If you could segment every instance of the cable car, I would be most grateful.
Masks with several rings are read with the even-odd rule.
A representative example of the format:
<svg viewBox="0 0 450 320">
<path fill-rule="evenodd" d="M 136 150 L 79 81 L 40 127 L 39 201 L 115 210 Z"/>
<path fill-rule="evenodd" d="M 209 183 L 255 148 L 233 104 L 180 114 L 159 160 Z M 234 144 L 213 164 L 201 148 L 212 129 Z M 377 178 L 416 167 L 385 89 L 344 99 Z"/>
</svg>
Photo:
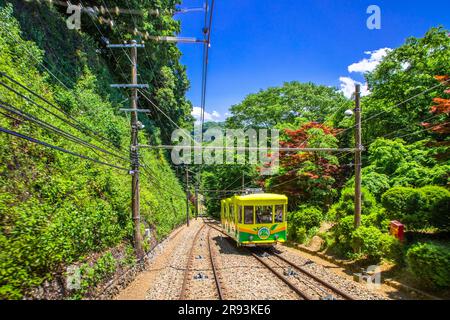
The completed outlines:
<svg viewBox="0 0 450 320">
<path fill-rule="evenodd" d="M 269 246 L 280 242 L 285 242 L 287 238 L 287 196 L 279 194 L 262 193 L 256 194 L 237 196 L 221 200 L 221 224 L 224 231 L 235 240 L 238 246 Z"/>
</svg>

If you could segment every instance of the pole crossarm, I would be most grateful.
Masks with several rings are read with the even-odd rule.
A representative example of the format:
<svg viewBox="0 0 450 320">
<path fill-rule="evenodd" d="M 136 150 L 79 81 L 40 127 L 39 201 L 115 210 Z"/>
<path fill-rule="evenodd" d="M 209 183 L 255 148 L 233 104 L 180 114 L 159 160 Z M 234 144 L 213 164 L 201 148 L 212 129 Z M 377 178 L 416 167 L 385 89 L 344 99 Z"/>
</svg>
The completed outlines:
<svg viewBox="0 0 450 320">
<path fill-rule="evenodd" d="M 110 87 L 115 88 L 135 88 L 139 89 L 144 88 L 149 88 L 149 85 L 147 84 L 111 84 Z"/>
<path fill-rule="evenodd" d="M 108 44 L 107 47 L 110 48 L 133 48 L 135 47 L 140 48 L 144 48 L 145 46 L 144 44 L 140 44 L 136 43 L 137 44 L 132 43 L 130 44 Z"/>
<path fill-rule="evenodd" d="M 234 147 L 212 146 L 207 146 L 173 145 L 138 145 L 139 148 L 162 149 L 190 149 L 217 150 L 246 151 L 271 150 L 275 150 L 281 152 L 335 152 L 355 152 L 357 148 L 287 148 L 279 147 L 281 148 L 267 147 Z"/>
<path fill-rule="evenodd" d="M 165 36 L 149 36 L 148 39 L 156 41 L 172 42 L 179 43 L 205 43 L 208 41 L 204 40 L 190 37 L 183 37 Z"/>
<path fill-rule="evenodd" d="M 136 112 L 149 113 L 152 111 L 148 109 L 125 109 L 121 108 L 120 110 L 119 108 L 119 111 L 128 112 Z"/>
</svg>

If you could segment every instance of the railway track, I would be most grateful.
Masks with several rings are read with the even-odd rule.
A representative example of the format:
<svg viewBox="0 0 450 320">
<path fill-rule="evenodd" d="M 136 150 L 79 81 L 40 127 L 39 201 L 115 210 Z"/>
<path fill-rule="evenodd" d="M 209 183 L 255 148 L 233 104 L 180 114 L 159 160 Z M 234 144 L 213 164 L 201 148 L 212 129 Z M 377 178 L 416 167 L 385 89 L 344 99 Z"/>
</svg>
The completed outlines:
<svg viewBox="0 0 450 320">
<path fill-rule="evenodd" d="M 216 259 L 214 249 L 213 251 L 210 236 L 211 227 L 204 231 L 204 227 L 208 225 L 206 221 L 195 235 L 190 249 L 188 255 L 188 260 L 186 268 L 184 272 L 183 281 L 181 291 L 179 296 L 179 300 L 196 299 L 208 299 L 215 298 L 223 301 L 223 290 L 220 281 L 216 264 Z"/>
<path fill-rule="evenodd" d="M 333 285 L 310 272 L 301 266 L 291 261 L 284 257 L 273 249 L 270 250 L 270 254 L 285 263 L 290 267 L 295 269 L 304 275 L 312 279 L 316 282 L 323 286 L 334 294 L 341 297 L 346 300 L 354 300 L 354 297 Z M 322 289 L 318 289 L 323 292 L 327 292 Z"/>
<path fill-rule="evenodd" d="M 247 248 L 243 248 L 266 268 L 272 272 L 277 277 L 281 280 L 302 299 L 307 300 L 321 299 L 326 300 L 344 299 L 345 300 L 353 300 L 354 298 L 340 289 L 308 271 L 301 266 L 287 259 L 273 249 L 265 250 L 254 250 Z M 224 235 L 229 239 L 228 235 L 219 228 L 209 223 L 207 224 Z"/>
<path fill-rule="evenodd" d="M 256 258 L 293 289 L 295 291 L 305 300 L 354 300 L 350 295 L 329 283 L 279 254 L 273 248 L 265 250 L 257 250 L 258 252 L 252 252 L 252 255 Z"/>
</svg>

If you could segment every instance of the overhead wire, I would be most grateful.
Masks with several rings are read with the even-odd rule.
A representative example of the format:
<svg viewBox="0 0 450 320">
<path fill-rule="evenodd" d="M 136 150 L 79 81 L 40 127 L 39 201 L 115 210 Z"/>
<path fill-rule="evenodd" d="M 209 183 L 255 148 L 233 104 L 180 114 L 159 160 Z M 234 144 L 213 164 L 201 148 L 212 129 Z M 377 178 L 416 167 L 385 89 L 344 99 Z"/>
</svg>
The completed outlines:
<svg viewBox="0 0 450 320">
<path fill-rule="evenodd" d="M 26 140 L 30 142 L 44 146 L 52 149 L 72 155 L 82 159 L 86 160 L 114 168 L 121 170 L 128 171 L 129 171 L 129 169 L 101 161 L 72 151 L 70 151 L 61 147 L 53 145 L 43 141 L 25 135 L 12 130 L 7 129 L 2 127 L 0 127 L 0 131 L 7 134 Z"/>
<path fill-rule="evenodd" d="M 437 88 L 441 86 L 442 86 L 448 82 L 450 82 L 450 78 L 446 80 L 441 82 L 419 93 L 404 100 L 399 103 L 396 104 L 390 108 L 388 109 L 393 109 L 398 107 L 408 102 Z M 371 120 L 386 112 L 387 112 L 387 110 L 383 110 L 367 118 L 362 119 L 361 123 Z M 340 135 L 347 131 L 356 127 L 357 126 L 356 124 L 344 130 L 336 134 Z"/>
<path fill-rule="evenodd" d="M 67 85 L 62 82 L 60 78 L 59 78 L 49 69 L 36 57 L 25 47 L 23 47 L 26 52 L 34 59 L 35 59 L 38 64 L 42 67 L 54 78 L 66 89 L 67 89 L 70 94 L 72 94 L 79 104 L 85 107 L 86 107 L 84 103 L 81 102 L 77 95 L 72 92 L 67 86 Z M 97 134 L 101 140 L 111 143 L 115 148 L 120 149 L 122 148 L 115 146 L 113 141 L 100 135 L 86 125 L 80 123 L 80 124 L 90 131 Z M 10 38 L 14 40 L 17 43 L 19 43 L 15 36 L 11 34 L 12 33 L 5 29 L 2 29 L 5 31 L 9 34 Z M 63 112 L 67 117 L 68 113 Z"/>
<path fill-rule="evenodd" d="M 89 148 L 94 149 L 101 152 L 122 160 L 129 161 L 129 159 L 123 157 L 88 142 L 65 131 L 53 125 L 38 118 L 31 114 L 19 109 L 8 103 L 4 102 L 0 100 L 0 108 L 23 118 L 38 125 L 39 126 L 46 129 L 58 134 L 58 135 L 62 136 L 79 145 L 82 145 Z"/>
</svg>

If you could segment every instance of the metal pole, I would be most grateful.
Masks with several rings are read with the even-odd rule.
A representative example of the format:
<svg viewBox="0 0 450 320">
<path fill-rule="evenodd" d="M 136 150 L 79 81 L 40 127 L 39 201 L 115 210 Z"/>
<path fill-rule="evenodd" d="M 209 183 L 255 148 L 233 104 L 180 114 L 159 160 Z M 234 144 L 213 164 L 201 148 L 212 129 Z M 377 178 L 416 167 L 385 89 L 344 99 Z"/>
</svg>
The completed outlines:
<svg viewBox="0 0 450 320">
<path fill-rule="evenodd" d="M 136 111 L 131 112 L 131 144 L 130 153 L 132 164 L 132 213 L 134 225 L 135 251 L 138 257 L 142 257 L 143 253 L 142 244 L 142 239 L 140 229 L 140 202 L 139 169 L 138 146 L 137 109 L 137 88 L 132 88 L 131 101 L 131 109 Z M 137 47 L 133 46 L 131 49 L 131 60 L 132 64 L 131 73 L 131 80 L 133 85 L 137 85 Z M 132 44 L 136 45 L 136 40 L 132 40 Z"/>
<path fill-rule="evenodd" d="M 189 228 L 189 174 L 187 165 L 185 169 L 186 173 L 186 223 Z"/>
<path fill-rule="evenodd" d="M 354 208 L 355 212 L 354 221 L 355 228 L 359 227 L 361 223 L 361 155 L 362 151 L 361 136 L 361 119 L 360 96 L 360 86 L 358 83 L 355 88 L 355 195 Z"/>
</svg>

